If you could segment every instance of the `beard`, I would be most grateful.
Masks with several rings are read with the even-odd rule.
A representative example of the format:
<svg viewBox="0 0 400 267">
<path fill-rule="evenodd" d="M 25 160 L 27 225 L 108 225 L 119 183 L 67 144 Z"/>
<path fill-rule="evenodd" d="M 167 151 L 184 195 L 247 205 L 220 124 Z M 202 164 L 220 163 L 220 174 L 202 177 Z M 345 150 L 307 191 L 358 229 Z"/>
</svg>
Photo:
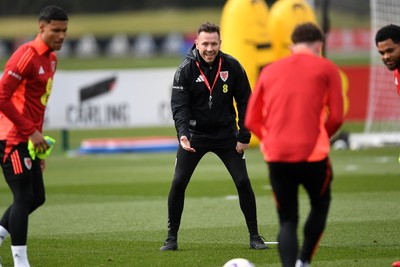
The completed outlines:
<svg viewBox="0 0 400 267">
<path fill-rule="evenodd" d="M 399 68 L 400 66 L 400 59 L 398 59 L 394 61 L 388 61 L 390 62 L 384 61 L 384 63 L 386 66 L 390 71 L 394 71 L 394 70 Z"/>
</svg>

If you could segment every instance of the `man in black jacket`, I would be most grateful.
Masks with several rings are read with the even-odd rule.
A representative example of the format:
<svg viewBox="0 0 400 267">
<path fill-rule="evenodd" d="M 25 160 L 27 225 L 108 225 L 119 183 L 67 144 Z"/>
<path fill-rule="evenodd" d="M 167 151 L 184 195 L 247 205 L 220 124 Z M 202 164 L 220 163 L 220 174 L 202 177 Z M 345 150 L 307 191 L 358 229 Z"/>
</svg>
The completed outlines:
<svg viewBox="0 0 400 267">
<path fill-rule="evenodd" d="M 176 71 L 173 84 L 171 102 L 172 113 L 180 145 L 177 152 L 175 172 L 168 198 L 168 237 L 160 250 L 178 250 L 177 237 L 184 205 L 185 190 L 196 167 L 203 156 L 208 152 L 213 152 L 222 160 L 232 177 L 238 192 L 241 209 L 245 217 L 250 236 L 250 248 L 257 249 L 266 249 L 267 247 L 258 232 L 255 198 L 247 172 L 244 153 L 250 140 L 250 132 L 244 128 L 244 119 L 248 101 L 251 91 L 246 73 L 238 61 L 232 57 L 220 51 L 220 31 L 217 25 L 208 22 L 200 25 L 194 45 Z M 238 113 L 238 122 L 236 122 L 236 112 L 234 104 L 235 99 Z"/>
</svg>

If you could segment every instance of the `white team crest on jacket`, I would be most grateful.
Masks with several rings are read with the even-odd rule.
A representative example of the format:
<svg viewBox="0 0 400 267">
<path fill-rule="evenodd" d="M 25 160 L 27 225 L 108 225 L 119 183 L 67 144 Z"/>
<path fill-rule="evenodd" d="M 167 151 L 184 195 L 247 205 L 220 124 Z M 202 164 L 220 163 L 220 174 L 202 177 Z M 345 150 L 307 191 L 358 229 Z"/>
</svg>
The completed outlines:
<svg viewBox="0 0 400 267">
<path fill-rule="evenodd" d="M 225 82 L 228 78 L 229 74 L 228 71 L 221 71 L 220 74 L 220 78 Z"/>
<path fill-rule="evenodd" d="M 30 170 L 32 166 L 32 162 L 31 158 L 26 157 L 25 159 L 24 157 L 24 163 L 27 169 Z"/>
</svg>

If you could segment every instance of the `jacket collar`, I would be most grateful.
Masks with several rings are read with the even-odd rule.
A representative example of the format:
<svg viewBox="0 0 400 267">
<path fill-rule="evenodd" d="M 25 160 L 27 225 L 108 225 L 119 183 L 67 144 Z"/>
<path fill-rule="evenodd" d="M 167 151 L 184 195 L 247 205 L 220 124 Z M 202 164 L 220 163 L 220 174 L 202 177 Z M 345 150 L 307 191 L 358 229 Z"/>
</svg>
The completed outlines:
<svg viewBox="0 0 400 267">
<path fill-rule="evenodd" d="M 44 54 L 48 51 L 51 49 L 43 42 L 43 41 L 40 36 L 40 34 L 39 33 L 33 41 L 32 40 L 31 47 L 32 47 L 36 50 L 39 55 L 43 55 Z"/>
</svg>

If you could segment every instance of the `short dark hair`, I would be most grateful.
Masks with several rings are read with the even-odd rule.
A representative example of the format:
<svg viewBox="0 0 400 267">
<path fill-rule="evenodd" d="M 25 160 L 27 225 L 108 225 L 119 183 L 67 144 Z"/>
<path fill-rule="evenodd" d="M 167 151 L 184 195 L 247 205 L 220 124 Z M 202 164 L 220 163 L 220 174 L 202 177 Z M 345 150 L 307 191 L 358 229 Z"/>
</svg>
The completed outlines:
<svg viewBox="0 0 400 267">
<path fill-rule="evenodd" d="M 68 21 L 68 16 L 66 12 L 66 11 L 59 7 L 54 5 L 50 5 L 45 7 L 40 11 L 38 20 L 41 21 L 45 21 L 49 23 L 52 20 Z"/>
<path fill-rule="evenodd" d="M 376 45 L 380 42 L 390 39 L 395 43 L 397 44 L 400 43 L 400 26 L 392 24 L 390 24 L 383 27 L 376 33 L 375 40 Z"/>
<path fill-rule="evenodd" d="M 209 22 L 204 22 L 199 28 L 197 32 L 197 36 L 198 35 L 202 32 L 212 33 L 216 32 L 220 37 L 220 27 L 217 25 L 213 23 Z"/>
<path fill-rule="evenodd" d="M 321 30 L 316 24 L 312 23 L 303 23 L 297 25 L 292 33 L 291 37 L 292 41 L 294 44 L 301 43 L 309 43 L 319 41 L 323 42 L 324 38 L 324 35 Z"/>
</svg>

